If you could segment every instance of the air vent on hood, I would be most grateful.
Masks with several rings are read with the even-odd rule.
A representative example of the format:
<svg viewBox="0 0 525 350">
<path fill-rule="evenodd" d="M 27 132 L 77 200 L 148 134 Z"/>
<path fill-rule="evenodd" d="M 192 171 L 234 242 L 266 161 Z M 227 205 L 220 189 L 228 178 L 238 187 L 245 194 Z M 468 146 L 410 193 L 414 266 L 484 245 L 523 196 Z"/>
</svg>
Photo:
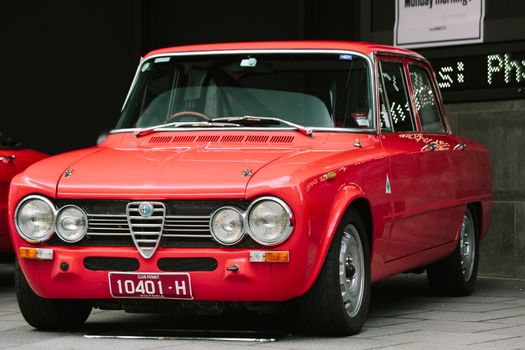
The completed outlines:
<svg viewBox="0 0 525 350">
<path fill-rule="evenodd" d="M 206 143 L 210 142 L 229 143 L 292 143 L 294 140 L 294 136 L 289 136 L 285 135 L 279 136 L 257 135 L 225 135 L 221 136 L 215 135 L 203 135 L 199 136 L 183 135 L 177 136 L 154 136 L 149 139 L 148 143 L 152 144 L 167 143 L 191 143 L 195 142 Z"/>
<path fill-rule="evenodd" d="M 268 141 L 269 137 L 270 136 L 258 135 L 252 135 L 246 137 L 246 142 L 260 143 L 264 143 Z"/>
<path fill-rule="evenodd" d="M 172 142 L 180 142 L 187 143 L 194 142 L 194 141 L 196 137 L 194 136 L 174 136 Z"/>
<path fill-rule="evenodd" d="M 270 140 L 270 143 L 289 143 L 293 142 L 294 138 L 294 136 L 272 136 Z"/>
<path fill-rule="evenodd" d="M 170 136 L 155 136 L 150 138 L 149 143 L 168 143 L 171 141 L 172 137 Z"/>
<path fill-rule="evenodd" d="M 242 142 L 244 138 L 244 136 L 242 135 L 226 135 L 228 136 L 223 136 L 220 141 L 220 142 L 233 143 Z"/>
<path fill-rule="evenodd" d="M 220 137 L 219 136 L 209 135 L 207 136 L 200 136 L 197 138 L 197 142 L 216 142 L 218 141 Z"/>
</svg>

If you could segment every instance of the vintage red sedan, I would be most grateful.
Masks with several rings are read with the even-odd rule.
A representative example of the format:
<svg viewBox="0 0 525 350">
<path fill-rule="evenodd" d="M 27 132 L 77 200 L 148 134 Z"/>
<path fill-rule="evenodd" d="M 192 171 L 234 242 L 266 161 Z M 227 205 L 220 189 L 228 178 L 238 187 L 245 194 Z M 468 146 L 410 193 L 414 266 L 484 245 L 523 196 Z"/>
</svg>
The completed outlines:
<svg viewBox="0 0 525 350">
<path fill-rule="evenodd" d="M 402 272 L 426 269 L 431 286 L 438 292 L 453 295 L 471 294 L 477 277 L 479 242 L 489 230 L 492 195 L 491 165 L 487 149 L 477 142 L 454 135 L 450 130 L 431 66 L 421 55 L 403 49 L 365 43 L 312 41 L 236 43 L 175 47 L 154 51 L 143 57 L 116 127 L 99 146 L 71 152 L 41 161 L 13 179 L 9 203 L 11 234 L 18 257 L 16 284 L 19 305 L 27 322 L 38 329 L 64 329 L 82 326 L 93 307 L 152 312 L 185 306 L 215 308 L 264 302 L 296 301 L 305 327 L 312 332 L 335 335 L 354 334 L 360 330 L 367 316 L 371 283 Z"/>
<path fill-rule="evenodd" d="M 12 254 L 13 250 L 9 233 L 7 212 L 8 204 L 8 195 L 11 179 L 18 173 L 24 170 L 33 163 L 48 156 L 43 153 L 29 149 L 24 148 L 19 142 L 0 132 L 0 256 L 4 256 L 7 254 Z"/>
</svg>

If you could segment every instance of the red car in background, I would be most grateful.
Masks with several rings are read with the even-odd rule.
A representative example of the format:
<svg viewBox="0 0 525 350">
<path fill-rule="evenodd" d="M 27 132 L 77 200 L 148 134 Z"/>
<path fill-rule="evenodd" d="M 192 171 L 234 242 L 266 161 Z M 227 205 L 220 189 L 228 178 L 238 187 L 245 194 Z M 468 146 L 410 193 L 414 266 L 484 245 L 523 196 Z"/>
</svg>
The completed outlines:
<svg viewBox="0 0 525 350">
<path fill-rule="evenodd" d="M 30 165 L 48 156 L 47 155 L 37 151 L 22 148 L 19 142 L 14 140 L 0 132 L 0 254 L 12 253 L 12 246 L 9 233 L 7 214 L 7 204 L 9 188 L 11 180 L 16 174 L 24 170 Z"/>
<path fill-rule="evenodd" d="M 488 232 L 492 200 L 491 165 L 487 148 L 476 142 L 451 133 L 431 66 L 425 58 L 413 52 L 389 46 L 362 43 L 309 41 L 236 43 L 167 48 L 149 53 L 141 62 L 116 128 L 96 147 L 70 152 L 44 160 L 14 178 L 10 189 L 9 216 L 11 234 L 18 257 L 15 288 L 22 313 L 29 324 L 40 329 L 70 329 L 83 325 L 93 308 L 150 312 L 178 312 L 189 307 L 219 311 L 233 304 L 251 306 L 266 302 L 296 301 L 304 326 L 312 332 L 335 335 L 355 334 L 361 329 L 368 311 L 371 283 L 402 272 L 426 270 L 431 287 L 439 293 L 454 295 L 471 294 L 476 281 L 480 241 Z"/>
</svg>

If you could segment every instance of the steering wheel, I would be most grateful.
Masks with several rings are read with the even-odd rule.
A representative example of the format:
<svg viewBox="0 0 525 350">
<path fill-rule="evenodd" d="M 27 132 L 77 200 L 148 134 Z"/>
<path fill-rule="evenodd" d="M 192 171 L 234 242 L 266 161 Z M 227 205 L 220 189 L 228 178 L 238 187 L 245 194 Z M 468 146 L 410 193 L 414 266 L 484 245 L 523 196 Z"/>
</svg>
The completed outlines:
<svg viewBox="0 0 525 350">
<path fill-rule="evenodd" d="M 165 123 L 169 123 L 174 122 L 182 116 L 191 116 L 200 118 L 206 121 L 208 121 L 212 119 L 207 115 L 206 114 L 194 111 L 186 110 L 187 111 L 183 111 L 177 112 L 171 115 L 167 118 L 166 117 Z"/>
</svg>

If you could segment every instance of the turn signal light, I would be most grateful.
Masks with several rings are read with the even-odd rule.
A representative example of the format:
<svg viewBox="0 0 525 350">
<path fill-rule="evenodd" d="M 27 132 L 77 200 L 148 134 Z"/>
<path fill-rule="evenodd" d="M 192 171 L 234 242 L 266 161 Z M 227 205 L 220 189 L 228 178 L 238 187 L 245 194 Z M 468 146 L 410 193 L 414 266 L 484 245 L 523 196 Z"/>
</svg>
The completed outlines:
<svg viewBox="0 0 525 350">
<path fill-rule="evenodd" d="M 289 252 L 287 251 L 280 251 L 272 252 L 274 251 L 270 252 L 266 252 L 265 257 L 266 262 L 279 263 L 285 263 L 289 262 Z"/>
<path fill-rule="evenodd" d="M 250 262 L 271 263 L 289 263 L 289 251 L 250 251 Z"/>
<path fill-rule="evenodd" d="M 52 260 L 53 258 L 53 249 L 36 248 L 22 247 L 20 248 L 19 249 L 19 257 L 21 258 L 33 260 Z"/>
</svg>

